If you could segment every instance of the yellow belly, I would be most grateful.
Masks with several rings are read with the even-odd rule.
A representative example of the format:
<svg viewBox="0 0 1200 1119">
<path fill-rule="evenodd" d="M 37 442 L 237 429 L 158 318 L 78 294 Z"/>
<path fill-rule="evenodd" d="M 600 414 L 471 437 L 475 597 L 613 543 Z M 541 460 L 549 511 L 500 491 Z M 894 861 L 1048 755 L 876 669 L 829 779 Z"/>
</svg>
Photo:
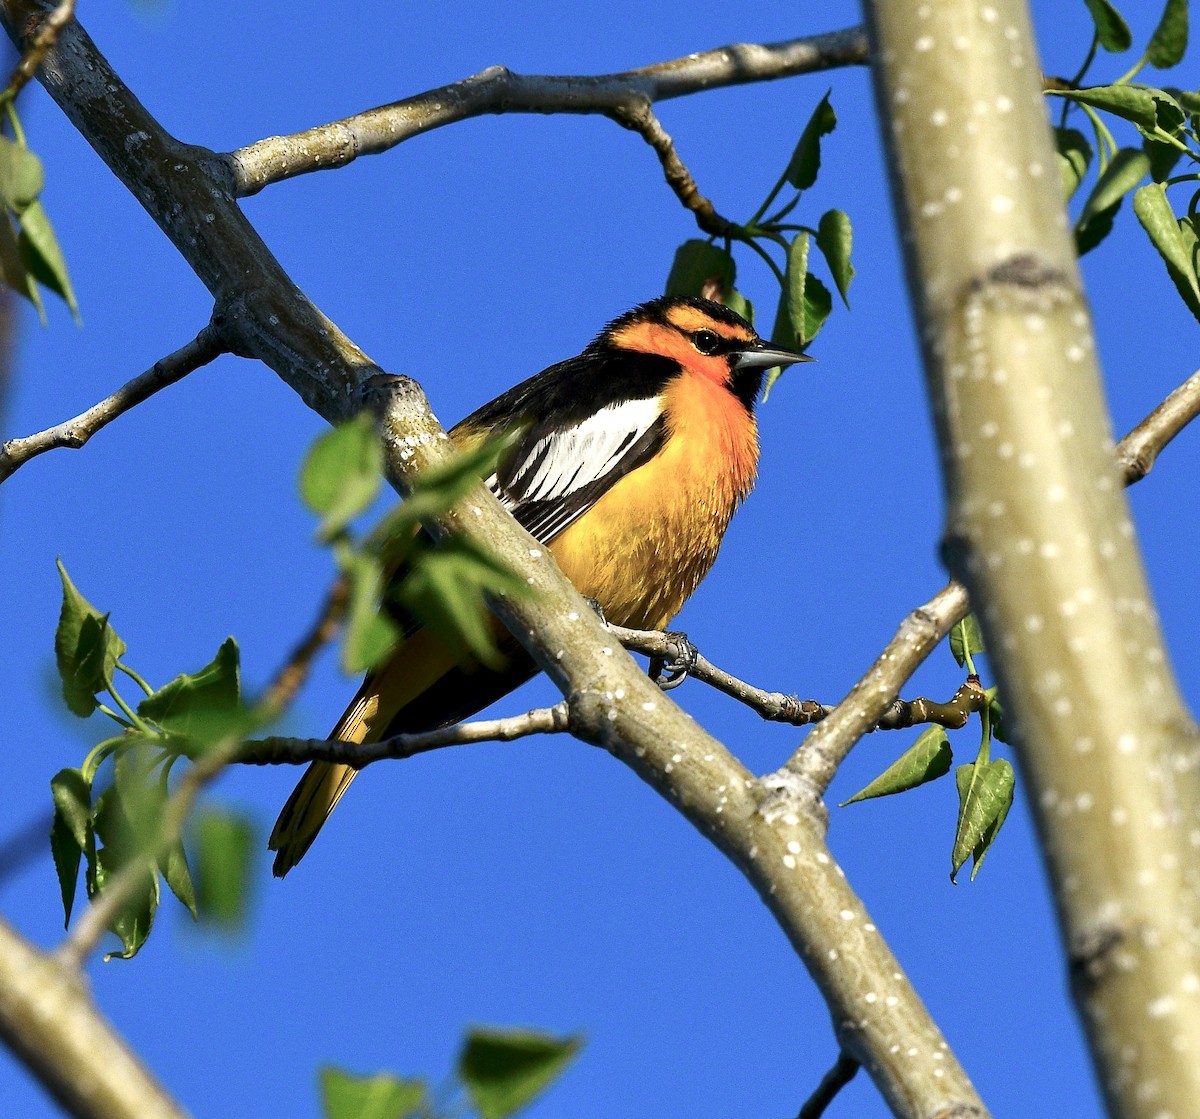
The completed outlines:
<svg viewBox="0 0 1200 1119">
<path fill-rule="evenodd" d="M 753 485 L 757 463 L 757 436 L 753 419 L 723 388 L 694 377 L 687 383 L 676 382 L 666 390 L 670 434 L 661 452 L 617 483 L 580 519 L 549 545 L 560 567 L 581 593 L 599 602 L 612 623 L 638 628 L 660 629 L 667 625 L 711 568 L 734 510 Z"/>
</svg>

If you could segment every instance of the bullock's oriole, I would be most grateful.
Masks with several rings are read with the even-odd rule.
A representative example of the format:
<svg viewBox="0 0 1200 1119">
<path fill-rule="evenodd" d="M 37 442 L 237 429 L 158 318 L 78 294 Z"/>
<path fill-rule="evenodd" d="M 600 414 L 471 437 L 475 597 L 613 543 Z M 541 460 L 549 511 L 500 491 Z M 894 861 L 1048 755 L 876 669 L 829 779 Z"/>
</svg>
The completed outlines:
<svg viewBox="0 0 1200 1119">
<path fill-rule="evenodd" d="M 516 519 L 551 551 L 561 569 L 583 595 L 595 600 L 612 623 L 636 628 L 661 629 L 671 620 L 711 567 L 730 518 L 755 481 L 759 449 L 753 408 L 766 369 L 811 359 L 765 343 L 744 319 L 720 304 L 703 299 L 667 297 L 647 302 L 611 322 L 582 353 L 548 368 L 479 409 L 450 432 L 464 445 L 521 425 L 522 433 L 486 483 Z M 430 632 L 421 630 L 407 636 L 387 661 L 370 673 L 329 737 L 355 743 L 446 725 L 475 713 L 526 681 L 536 670 L 530 658 L 511 639 L 502 647 L 507 659 L 498 671 L 457 661 Z M 270 838 L 276 876 L 284 876 L 302 857 L 357 772 L 347 765 L 318 762 L 311 764 L 284 807 Z"/>
</svg>

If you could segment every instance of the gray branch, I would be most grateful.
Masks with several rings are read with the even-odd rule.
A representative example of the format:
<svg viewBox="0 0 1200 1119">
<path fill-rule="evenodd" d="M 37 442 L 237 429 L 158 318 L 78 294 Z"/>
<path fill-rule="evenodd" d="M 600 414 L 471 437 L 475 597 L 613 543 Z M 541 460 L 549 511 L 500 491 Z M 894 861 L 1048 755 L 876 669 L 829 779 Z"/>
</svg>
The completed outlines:
<svg viewBox="0 0 1200 1119">
<path fill-rule="evenodd" d="M 204 327 L 192 341 L 164 358 L 106 398 L 74 418 L 39 433 L 9 440 L 0 445 L 0 484 L 29 460 L 50 450 L 61 448 L 81 449 L 94 434 L 120 416 L 158 392 L 226 352 L 227 348 L 211 325 Z"/>
<path fill-rule="evenodd" d="M 600 114 L 614 117 L 638 111 L 653 103 L 718 88 L 777 79 L 844 66 L 866 64 L 867 38 L 860 27 L 772 44 L 736 44 L 616 74 L 593 76 L 521 75 L 496 65 L 463 80 L 292 135 L 267 138 L 218 158 L 235 196 L 242 197 L 256 193 L 267 185 L 310 172 L 344 166 L 360 156 L 381 153 L 417 135 L 476 116 L 506 113 Z"/>
<path fill-rule="evenodd" d="M 579 737 L 605 747 L 660 793 L 736 864 L 771 909 L 827 1001 L 843 1049 L 863 1063 L 896 1115 L 913 1118 L 957 1110 L 987 1115 L 978 1095 L 825 844 L 823 808 L 796 783 L 790 790 L 758 781 L 729 751 L 668 700 L 605 630 L 551 560 L 482 487 L 451 509 L 441 525 L 492 549 L 537 592 L 532 601 L 497 601 L 496 611 L 565 695 Z M 335 422 L 368 405 L 379 416 L 391 482 L 404 491 L 419 473 L 447 460 L 451 445 L 414 381 L 377 375 L 379 369 L 300 293 L 241 213 L 224 180 L 214 176 L 214 157 L 170 137 L 127 89 L 77 22 L 70 23 L 47 55 L 40 77 L 51 96 L 162 228 L 208 288 L 216 301 L 214 326 L 234 352 L 262 359 L 318 413 Z M 38 27 L 45 9 L 31 0 L 0 0 L 6 24 L 19 42 Z M 38 1067 L 52 1091 L 62 1072 Z M 733 67 L 751 65 L 752 55 L 726 60 Z"/>
</svg>

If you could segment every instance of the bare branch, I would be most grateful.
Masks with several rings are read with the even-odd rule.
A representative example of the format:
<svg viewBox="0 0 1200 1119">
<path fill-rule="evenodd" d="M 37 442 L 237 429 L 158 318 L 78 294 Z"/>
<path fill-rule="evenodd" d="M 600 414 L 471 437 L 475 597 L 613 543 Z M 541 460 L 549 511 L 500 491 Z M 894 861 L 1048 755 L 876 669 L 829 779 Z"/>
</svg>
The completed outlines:
<svg viewBox="0 0 1200 1119">
<path fill-rule="evenodd" d="M 860 1062 L 848 1054 L 843 1052 L 799 1111 L 797 1119 L 820 1119 L 840 1091 L 854 1078 L 860 1067 Z"/>
<path fill-rule="evenodd" d="M 859 739 L 882 719 L 902 687 L 921 664 L 946 636 L 953 625 L 969 611 L 967 593 L 960 584 L 952 582 L 927 603 L 911 612 L 901 624 L 895 635 L 865 675 L 858 681 L 832 714 L 809 735 L 785 765 L 784 769 L 808 782 L 818 795 L 823 794 L 841 763 Z"/>
<path fill-rule="evenodd" d="M 652 147 L 659 159 L 667 182 L 685 208 L 692 212 L 698 225 L 704 232 L 723 237 L 744 238 L 741 227 L 718 214 L 710 200 L 701 193 L 691 174 L 678 155 L 673 141 L 651 109 L 649 100 L 641 100 L 612 109 L 609 115 L 624 127 L 636 132 Z"/>
<path fill-rule="evenodd" d="M 26 437 L 7 440 L 0 448 L 0 484 L 30 459 L 56 448 L 81 448 L 98 431 L 163 388 L 172 384 L 229 350 L 210 323 L 189 343 L 158 361 L 149 369 L 100 402 L 79 415 L 52 428 Z"/>
<path fill-rule="evenodd" d="M 571 730 L 568 703 L 562 702 L 547 708 L 537 709 L 515 716 L 457 724 L 425 732 L 400 734 L 369 744 L 356 744 L 335 740 L 274 737 L 245 743 L 231 758 L 231 762 L 256 765 L 303 764 L 318 760 L 350 765 L 358 769 L 382 760 L 410 758 L 418 754 L 447 747 L 488 742 L 507 742 L 534 735 L 566 732 Z"/>
<path fill-rule="evenodd" d="M 237 197 L 252 195 L 267 185 L 310 172 L 344 166 L 360 156 L 381 153 L 417 135 L 479 115 L 507 113 L 555 113 L 619 115 L 656 102 L 718 88 L 777 79 L 844 66 L 866 64 L 867 42 L 861 27 L 772 44 L 736 44 L 616 74 L 593 76 L 519 75 L 497 65 L 461 81 L 295 134 L 264 139 L 220 158 Z"/>
<path fill-rule="evenodd" d="M 49 49 L 56 41 L 62 29 L 73 16 L 75 9 L 75 0 L 62 0 L 59 4 L 45 17 L 14 70 L 3 93 L 9 99 L 14 98 L 36 73 Z"/>
<path fill-rule="evenodd" d="M 1173 392 L 1148 416 L 1121 440 L 1117 448 L 1117 460 L 1127 486 L 1139 481 L 1149 473 L 1162 449 L 1191 421 L 1200 413 L 1200 371 L 1197 371 Z"/>
<path fill-rule="evenodd" d="M 820 805 L 789 800 L 775 812 L 779 787 L 758 781 L 728 750 L 669 701 L 610 637 L 550 559 L 481 486 L 439 519 L 440 530 L 457 532 L 498 554 L 537 593 L 530 599 L 497 601 L 497 613 L 567 697 L 580 738 L 602 745 L 659 792 L 735 863 L 770 908 L 827 1000 L 834 1021 L 853 1024 L 843 1042 L 866 1066 L 896 1115 L 914 1118 L 961 1106 L 986 1114 L 978 1095 L 825 843 Z M 367 404 L 380 416 L 389 480 L 403 492 L 421 472 L 445 461 L 452 447 L 414 381 L 381 376 L 376 366 L 299 292 L 223 188 L 210 157 L 170 137 L 129 91 L 76 21 L 70 23 L 38 74 L 46 89 L 168 235 L 217 300 L 216 325 L 238 353 L 263 359 L 318 413 L 335 422 Z M 18 34 L 40 10 L 34 0 L 0 0 L 6 26 Z M 864 1012 L 867 994 L 878 999 Z"/>
</svg>

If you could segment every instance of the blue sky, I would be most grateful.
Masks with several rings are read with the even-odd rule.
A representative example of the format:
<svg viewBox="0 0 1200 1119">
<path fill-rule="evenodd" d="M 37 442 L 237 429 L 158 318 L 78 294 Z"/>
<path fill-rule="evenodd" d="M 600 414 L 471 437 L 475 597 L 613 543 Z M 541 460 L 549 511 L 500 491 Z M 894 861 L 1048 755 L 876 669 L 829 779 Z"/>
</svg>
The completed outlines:
<svg viewBox="0 0 1200 1119">
<path fill-rule="evenodd" d="M 235 942 L 201 935 L 173 902 L 139 958 L 89 968 L 97 1002 L 196 1116 L 316 1115 L 319 1064 L 443 1077 L 467 1023 L 522 1024 L 587 1035 L 585 1052 L 531 1116 L 781 1116 L 794 1113 L 836 1055 L 827 1014 L 808 977 L 752 889 L 682 819 L 609 756 L 564 738 L 441 752 L 365 774 L 301 867 L 283 884 L 259 861 L 251 927 Z M 703 190 L 728 217 L 747 218 L 780 172 L 811 109 L 829 87 L 840 121 L 800 220 L 839 205 L 854 219 L 856 281 L 813 348 L 818 363 L 787 374 L 761 412 L 762 480 L 731 528 L 717 567 L 678 621 L 711 660 L 764 686 L 832 703 L 850 688 L 907 612 L 942 586 L 940 487 L 866 72 L 848 70 L 665 103 L 660 115 Z M 697 233 L 641 140 L 601 118 L 486 117 L 442 130 L 342 170 L 275 186 L 244 207 L 300 287 L 384 368 L 418 377 L 447 425 L 519 379 L 581 348 L 609 317 L 661 291 L 676 245 Z M 225 357 L 121 420 L 79 452 L 56 452 L 28 465 L 0 491 L 0 611 L 8 654 L 4 828 L 15 830 L 49 809 L 49 776 L 81 759 L 94 728 L 71 721 L 51 699 L 58 556 L 130 644 L 129 661 L 156 684 L 205 663 L 229 632 L 240 639 L 248 684 L 261 686 L 305 626 L 332 572 L 294 489 L 298 461 L 323 424 L 263 366 Z M 83 5 L 83 22 L 139 98 L 180 138 L 222 150 L 326 121 L 503 63 L 524 72 L 593 73 L 623 69 L 734 41 L 772 41 L 855 23 L 852 3 L 491 5 L 432 3 L 330 7 L 311 0 L 222 7 L 181 0 L 166 5 Z M 976 883 L 947 881 L 957 797 L 948 780 L 906 796 L 832 812 L 831 846 L 995 1114 L 1099 1114 L 1030 822 L 1019 803 Z M 23 107 L 30 143 L 47 162 L 46 202 L 73 271 L 84 327 L 55 303 L 45 331 L 27 313 L 3 430 L 24 435 L 73 415 L 193 336 L 211 311 L 207 294 L 162 235 L 38 90 Z M 1194 369 L 1196 326 L 1127 212 L 1110 240 L 1084 262 L 1117 433 L 1123 433 Z M 1186 432 L 1132 495 L 1150 574 L 1186 696 L 1196 704 L 1200 675 L 1189 653 L 1200 610 L 1194 591 L 1196 435 Z M 780 765 L 800 738 L 692 682 L 672 694 L 758 772 Z M 39 944 L 54 945 L 62 930 L 49 853 L 0 885 L 0 912 Z M 1084 4 L 1035 4 L 1047 71 L 1072 73 L 1087 44 Z M 265 834 L 298 773 L 253 769 L 228 775 L 213 795 L 252 814 Z M 324 734 L 356 687 L 326 656 L 290 720 L 297 733 Z M 915 731 L 862 742 L 831 790 L 843 800 L 907 747 Z M 9 1115 L 56 1114 L 29 1076 L 0 1052 L 0 1096 Z M 910 691 L 946 698 L 962 679 L 945 649 L 922 670 Z M 777 298 L 767 269 L 743 253 L 738 286 L 770 316 Z M 871 1118 L 887 1112 L 862 1076 L 829 1113 Z M 1122 5 L 1142 42 L 1160 6 L 1140 0 Z M 550 697 L 538 682 L 499 708 L 514 713 Z M 953 740 L 966 761 L 976 746 L 971 729 Z"/>
</svg>

